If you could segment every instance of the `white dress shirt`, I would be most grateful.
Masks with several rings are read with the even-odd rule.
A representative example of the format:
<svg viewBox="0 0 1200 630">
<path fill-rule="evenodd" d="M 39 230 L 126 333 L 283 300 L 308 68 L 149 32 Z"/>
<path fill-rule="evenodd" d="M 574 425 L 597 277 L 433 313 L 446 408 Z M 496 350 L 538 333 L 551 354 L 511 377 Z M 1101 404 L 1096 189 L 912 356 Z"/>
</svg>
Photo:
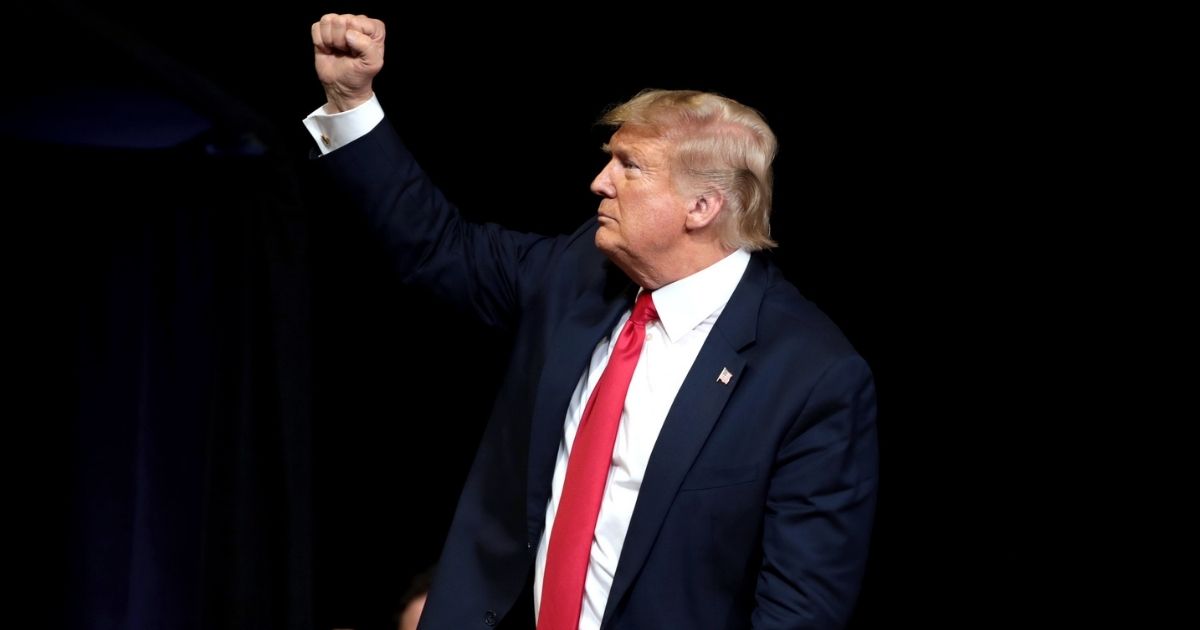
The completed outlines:
<svg viewBox="0 0 1200 630">
<path fill-rule="evenodd" d="M 373 93 L 369 100 L 354 109 L 338 113 L 329 113 L 326 109 L 327 105 L 313 111 L 303 121 L 323 155 L 339 148 L 369 133 L 385 116 L 376 96 Z"/>
<path fill-rule="evenodd" d="M 648 462 L 664 421 L 689 370 L 750 261 L 750 254 L 740 249 L 710 267 L 652 292 L 659 319 L 647 325 L 644 346 L 630 383 L 615 442 L 611 466 L 602 499 L 588 564 L 579 630 L 593 630 L 599 628 L 615 572 Z M 564 482 L 571 448 L 585 406 L 608 361 L 615 340 L 631 313 L 626 311 L 608 337 L 599 343 L 569 402 L 552 482 L 552 494 L 546 510 L 545 528 L 537 551 L 534 589 L 535 615 L 539 609 L 549 541 Z"/>
<path fill-rule="evenodd" d="M 648 462 L 665 419 L 683 382 L 706 339 L 748 266 L 750 254 L 740 249 L 707 268 L 652 292 L 658 319 L 648 325 L 642 352 L 630 383 L 615 442 L 611 466 L 601 502 L 587 571 L 579 630 L 598 630 Z M 572 442 L 588 400 L 609 359 L 612 349 L 611 340 L 616 339 L 631 313 L 627 311 L 595 350 L 570 399 L 552 481 L 552 494 L 546 509 L 545 528 L 536 554 L 534 591 L 535 619 L 539 609 L 549 541 L 565 478 Z M 374 95 L 367 103 L 347 112 L 329 115 L 321 107 L 303 121 L 324 155 L 370 132 L 383 118 L 383 111 Z"/>
</svg>

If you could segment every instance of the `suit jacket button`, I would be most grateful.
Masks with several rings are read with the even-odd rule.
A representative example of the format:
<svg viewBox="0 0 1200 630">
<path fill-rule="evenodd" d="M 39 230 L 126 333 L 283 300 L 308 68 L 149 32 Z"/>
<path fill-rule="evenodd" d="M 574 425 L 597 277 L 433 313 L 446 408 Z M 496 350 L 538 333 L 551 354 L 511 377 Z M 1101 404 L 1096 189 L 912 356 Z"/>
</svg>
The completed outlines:
<svg viewBox="0 0 1200 630">
<path fill-rule="evenodd" d="M 485 613 L 484 618 L 484 623 L 490 626 L 495 626 L 498 620 L 497 614 L 490 610 Z"/>
</svg>

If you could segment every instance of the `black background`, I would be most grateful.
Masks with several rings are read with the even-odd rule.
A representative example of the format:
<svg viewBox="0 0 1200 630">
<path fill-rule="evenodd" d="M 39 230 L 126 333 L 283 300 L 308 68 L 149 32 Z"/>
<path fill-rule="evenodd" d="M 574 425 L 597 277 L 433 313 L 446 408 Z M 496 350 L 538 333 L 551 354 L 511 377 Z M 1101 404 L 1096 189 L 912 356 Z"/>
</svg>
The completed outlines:
<svg viewBox="0 0 1200 630">
<path fill-rule="evenodd" d="M 226 1 L 154 9 L 57 7 L 28 15 L 15 48 L 24 51 L 5 133 L 50 156 L 29 169 L 58 160 L 58 141 L 46 143 L 45 105 L 84 94 L 77 115 L 98 125 L 136 125 L 109 111 L 98 91 L 156 92 L 187 103 L 218 130 L 202 147 L 262 147 L 270 165 L 226 166 L 178 182 L 157 177 L 110 196 L 129 203 L 78 205 L 134 169 L 156 174 L 154 154 L 93 147 L 67 153 L 95 170 L 87 190 L 64 191 L 34 218 L 30 250 L 55 249 L 27 275 L 38 305 L 30 315 L 46 334 L 31 344 L 48 366 L 82 389 L 45 406 L 74 420 L 31 430 L 61 474 L 38 502 L 50 525 L 61 519 L 67 545 L 50 553 L 39 574 L 62 599 L 66 619 L 109 628 L 89 616 L 78 550 L 106 544 L 78 520 L 79 502 L 105 503 L 104 488 L 82 485 L 98 463 L 53 446 L 60 441 L 79 443 L 120 413 L 99 392 L 115 366 L 146 391 L 162 391 L 122 355 L 116 335 L 177 337 L 189 305 L 209 314 L 197 328 L 220 343 L 211 355 L 203 334 L 172 350 L 172 383 L 193 381 L 184 365 L 197 356 L 216 386 L 163 395 L 164 407 L 208 410 L 154 417 L 181 446 L 192 433 L 210 440 L 205 448 L 179 446 L 208 479 L 165 491 L 170 497 L 205 496 L 208 515 L 223 468 L 272 500 L 251 510 L 269 519 L 214 530 L 207 516 L 203 566 L 214 553 L 241 578 L 308 581 L 312 589 L 295 602 L 278 593 L 257 622 L 236 611 L 261 607 L 253 579 L 239 587 L 239 604 L 210 602 L 213 577 L 179 583 L 200 595 L 189 611 L 224 607 L 214 627 L 386 627 L 410 576 L 435 561 L 502 369 L 507 340 L 399 286 L 362 226 L 338 206 L 307 163 L 311 140 L 299 121 L 324 100 L 312 69 L 309 26 L 325 11 L 363 12 L 388 22 L 387 64 L 375 84 L 382 104 L 428 172 L 467 217 L 531 231 L 570 232 L 596 209 L 587 185 L 604 162 L 598 114 L 646 87 L 712 90 L 760 109 L 780 139 L 773 224 L 777 261 L 796 285 L 836 321 L 876 371 L 883 470 L 877 528 L 855 628 L 962 621 L 958 608 L 976 587 L 955 568 L 990 557 L 959 488 L 975 482 L 960 464 L 984 446 L 974 418 L 955 413 L 977 344 L 967 325 L 979 306 L 966 295 L 982 281 L 966 261 L 1009 200 L 986 175 L 998 159 L 979 147 L 1005 134 L 1013 119 L 998 115 L 1021 97 L 987 87 L 997 68 L 959 56 L 968 36 L 932 39 L 890 15 L 732 14 L 650 17 L 640 8 L 607 6 L 535 11 L 516 8 L 402 7 L 392 3 L 296 3 L 274 10 Z M 172 303 L 171 316 L 122 325 L 120 238 L 128 230 L 174 235 L 168 258 L 197 243 L 212 245 L 210 272 L 141 271 L 159 279 L 142 295 Z M 274 577 L 236 571 L 247 546 L 216 551 L 211 541 L 246 530 L 270 532 L 310 519 L 291 540 L 309 551 L 277 551 L 309 569 L 267 560 Z M 243 427 L 274 427 L 235 455 L 213 455 L 224 412 L 236 408 Z M 240 349 L 276 367 L 221 386 Z M 269 335 L 230 339 L 223 331 L 229 321 Z M 268 396 L 209 396 L 209 392 L 266 388 Z M 102 281 L 77 272 L 94 264 L 115 269 Z M 280 481 L 277 467 L 299 474 L 299 487 Z M 157 223 L 183 206 L 191 219 Z M 308 456 L 279 455 L 275 439 Z M 94 346 L 116 347 L 97 361 Z M 225 205 L 203 193 L 218 187 Z"/>
</svg>

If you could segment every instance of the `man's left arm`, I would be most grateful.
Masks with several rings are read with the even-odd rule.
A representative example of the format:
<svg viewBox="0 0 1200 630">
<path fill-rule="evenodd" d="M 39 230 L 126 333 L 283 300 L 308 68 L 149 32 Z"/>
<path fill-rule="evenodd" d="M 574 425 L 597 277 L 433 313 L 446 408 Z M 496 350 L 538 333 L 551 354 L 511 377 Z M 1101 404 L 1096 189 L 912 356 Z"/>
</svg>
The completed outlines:
<svg viewBox="0 0 1200 630">
<path fill-rule="evenodd" d="M 876 499 L 878 459 L 875 389 L 871 372 L 862 358 L 852 354 L 833 363 L 820 378 L 780 450 L 768 489 L 763 532 L 763 563 L 758 580 L 752 624 L 755 629 L 841 628 L 848 622 L 863 577 Z"/>
</svg>

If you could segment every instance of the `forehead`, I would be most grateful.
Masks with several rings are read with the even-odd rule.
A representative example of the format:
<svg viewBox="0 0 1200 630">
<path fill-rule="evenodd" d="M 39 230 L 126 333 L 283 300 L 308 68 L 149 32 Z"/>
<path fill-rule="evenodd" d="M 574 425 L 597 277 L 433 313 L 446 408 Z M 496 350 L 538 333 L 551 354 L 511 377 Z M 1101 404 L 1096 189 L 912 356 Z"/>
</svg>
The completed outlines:
<svg viewBox="0 0 1200 630">
<path fill-rule="evenodd" d="M 653 130 L 642 126 L 623 125 L 611 137 L 609 144 L 612 151 L 627 153 L 642 157 L 661 157 L 669 147 L 669 142 Z"/>
</svg>

